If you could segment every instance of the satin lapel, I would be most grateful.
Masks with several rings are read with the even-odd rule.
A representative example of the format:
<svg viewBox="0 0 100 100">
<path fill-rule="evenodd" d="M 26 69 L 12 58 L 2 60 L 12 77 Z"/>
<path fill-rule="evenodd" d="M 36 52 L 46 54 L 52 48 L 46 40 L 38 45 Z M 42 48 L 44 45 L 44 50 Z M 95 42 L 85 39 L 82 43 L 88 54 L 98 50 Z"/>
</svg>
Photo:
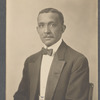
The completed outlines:
<svg viewBox="0 0 100 100">
<path fill-rule="evenodd" d="M 63 67 L 65 63 L 65 61 L 61 60 L 59 60 L 57 56 L 55 56 L 53 62 L 51 66 L 50 72 L 48 78 L 46 92 L 46 96 L 45 94 L 46 98 L 45 96 L 46 100 L 52 100 L 53 95 L 56 87 L 59 80 L 60 75 L 62 71 Z"/>
<path fill-rule="evenodd" d="M 64 56 L 65 58 L 66 46 L 64 42 L 62 42 L 62 43 L 58 49 L 54 57 L 51 67 L 48 78 L 47 85 L 46 89 L 45 100 L 52 100 L 52 98 L 54 94 L 57 84 L 59 80 L 60 76 L 65 64 L 68 63 L 63 59 L 65 59 Z"/>
<path fill-rule="evenodd" d="M 38 57 L 35 62 L 29 63 L 29 67 L 30 81 L 30 100 L 35 100 L 36 93 L 38 85 L 39 85 L 40 73 L 40 69 L 41 65 L 42 55 L 40 55 L 42 54 L 38 55 Z"/>
</svg>

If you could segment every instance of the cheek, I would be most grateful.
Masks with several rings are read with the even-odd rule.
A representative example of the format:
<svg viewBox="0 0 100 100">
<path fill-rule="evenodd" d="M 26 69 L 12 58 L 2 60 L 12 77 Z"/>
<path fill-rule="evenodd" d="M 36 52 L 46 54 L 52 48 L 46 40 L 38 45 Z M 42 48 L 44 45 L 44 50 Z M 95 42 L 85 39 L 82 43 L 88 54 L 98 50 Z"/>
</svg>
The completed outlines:
<svg viewBox="0 0 100 100">
<path fill-rule="evenodd" d="M 44 39 L 42 38 L 43 36 L 39 31 L 38 34 L 41 39 L 42 40 Z"/>
<path fill-rule="evenodd" d="M 53 33 L 55 37 L 60 37 L 62 34 L 62 30 L 59 28 L 56 29 L 51 32 Z"/>
<path fill-rule="evenodd" d="M 40 30 L 38 30 L 39 35 L 43 34 L 42 33 L 42 31 Z"/>
<path fill-rule="evenodd" d="M 43 35 L 43 34 L 42 30 L 38 30 L 38 33 L 41 38 Z"/>
</svg>

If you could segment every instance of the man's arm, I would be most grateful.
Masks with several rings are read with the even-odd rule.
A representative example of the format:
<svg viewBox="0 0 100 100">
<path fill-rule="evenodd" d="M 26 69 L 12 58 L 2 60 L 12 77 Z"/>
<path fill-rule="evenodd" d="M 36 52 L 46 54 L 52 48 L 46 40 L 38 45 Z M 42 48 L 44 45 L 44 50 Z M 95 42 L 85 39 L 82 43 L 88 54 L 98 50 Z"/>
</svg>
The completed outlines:
<svg viewBox="0 0 100 100">
<path fill-rule="evenodd" d="M 73 66 L 71 74 L 69 83 L 66 95 L 65 99 L 66 98 L 65 100 L 88 100 L 89 85 L 89 70 L 88 63 L 87 59 L 83 56 L 83 57 L 76 59 L 76 60 L 73 64 Z"/>
<path fill-rule="evenodd" d="M 25 61 L 25 64 L 23 72 L 23 76 L 19 86 L 18 90 L 15 94 L 14 96 L 14 100 L 29 100 L 29 80 L 28 75 L 28 71 L 27 67 L 28 69 L 27 64 Z"/>
</svg>

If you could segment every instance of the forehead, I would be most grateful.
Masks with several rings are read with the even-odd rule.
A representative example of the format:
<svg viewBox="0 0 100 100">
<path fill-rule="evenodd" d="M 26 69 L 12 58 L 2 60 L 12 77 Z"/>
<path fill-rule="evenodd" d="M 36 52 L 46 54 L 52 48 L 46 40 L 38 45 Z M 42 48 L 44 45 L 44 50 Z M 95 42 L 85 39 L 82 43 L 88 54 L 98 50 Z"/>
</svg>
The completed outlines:
<svg viewBox="0 0 100 100">
<path fill-rule="evenodd" d="M 39 14 L 38 18 L 37 19 L 38 22 L 46 22 L 53 21 L 57 22 L 60 21 L 59 15 L 57 13 L 53 13 L 51 12 L 49 13 L 43 13 Z"/>
</svg>

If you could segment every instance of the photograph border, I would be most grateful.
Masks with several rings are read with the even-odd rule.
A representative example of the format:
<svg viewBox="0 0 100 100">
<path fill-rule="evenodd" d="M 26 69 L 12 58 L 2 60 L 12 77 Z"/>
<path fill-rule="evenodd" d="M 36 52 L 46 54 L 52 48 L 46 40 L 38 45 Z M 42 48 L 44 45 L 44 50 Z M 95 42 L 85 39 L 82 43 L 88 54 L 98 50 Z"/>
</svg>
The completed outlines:
<svg viewBox="0 0 100 100">
<path fill-rule="evenodd" d="M 98 100 L 100 99 L 100 76 L 99 78 L 100 74 L 100 1 L 98 0 Z"/>
<path fill-rule="evenodd" d="M 0 100 L 4 100 L 7 98 L 5 97 L 6 91 L 6 0 L 0 0 Z M 100 1 L 98 0 L 98 76 L 100 75 L 100 66 L 99 68 L 100 64 L 100 60 L 99 62 L 100 58 L 100 45 L 99 47 L 100 43 L 100 33 L 99 35 L 100 31 L 100 27 L 99 29 L 100 25 L 100 9 L 99 4 L 100 6 Z M 98 100 L 100 99 L 100 77 L 98 77 L 98 95 Z"/>
<path fill-rule="evenodd" d="M 6 96 L 5 98 L 6 88 L 6 84 L 5 86 L 6 82 L 6 0 L 0 0 L 0 100 L 5 100 Z"/>
</svg>

